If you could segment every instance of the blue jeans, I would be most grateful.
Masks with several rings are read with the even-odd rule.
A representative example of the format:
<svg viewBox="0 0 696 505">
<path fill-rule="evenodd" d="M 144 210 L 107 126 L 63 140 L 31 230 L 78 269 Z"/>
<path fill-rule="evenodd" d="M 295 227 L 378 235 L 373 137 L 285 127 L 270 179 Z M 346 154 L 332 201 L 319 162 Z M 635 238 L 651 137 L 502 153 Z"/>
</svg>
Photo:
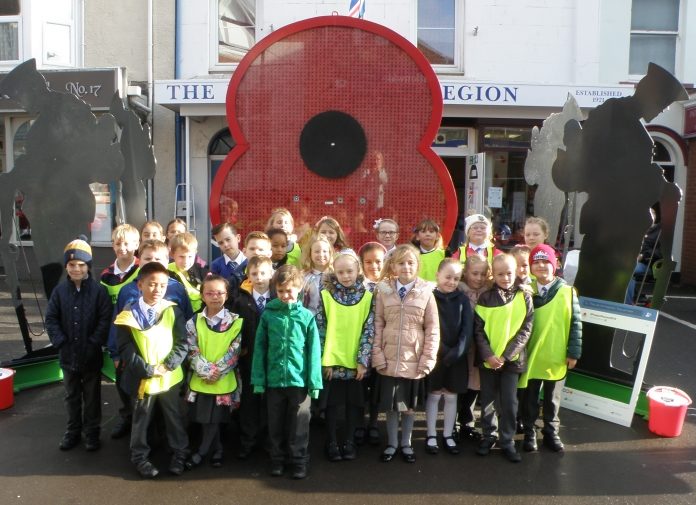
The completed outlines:
<svg viewBox="0 0 696 505">
<path fill-rule="evenodd" d="M 648 270 L 648 265 L 641 262 L 637 262 L 635 268 L 628 285 L 625 297 L 624 303 L 633 305 L 635 302 L 636 276 L 640 277 L 645 274 Z"/>
</svg>

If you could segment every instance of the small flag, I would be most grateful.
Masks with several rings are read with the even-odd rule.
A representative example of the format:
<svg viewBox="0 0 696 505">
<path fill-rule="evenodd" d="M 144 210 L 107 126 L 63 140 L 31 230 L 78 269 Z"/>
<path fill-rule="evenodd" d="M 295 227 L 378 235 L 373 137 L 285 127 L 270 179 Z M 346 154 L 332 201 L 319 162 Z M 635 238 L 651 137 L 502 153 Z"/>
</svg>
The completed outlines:
<svg viewBox="0 0 696 505">
<path fill-rule="evenodd" d="M 350 0 L 349 13 L 347 14 L 351 17 L 356 17 L 361 19 L 364 17 L 365 9 L 365 0 Z"/>
</svg>

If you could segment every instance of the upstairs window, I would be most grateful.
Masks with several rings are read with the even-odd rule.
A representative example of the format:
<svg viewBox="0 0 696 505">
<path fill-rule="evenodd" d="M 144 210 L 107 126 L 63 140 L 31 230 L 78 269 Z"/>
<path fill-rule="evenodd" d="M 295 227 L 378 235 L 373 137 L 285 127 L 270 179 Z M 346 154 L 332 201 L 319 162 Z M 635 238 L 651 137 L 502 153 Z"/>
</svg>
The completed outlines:
<svg viewBox="0 0 696 505">
<path fill-rule="evenodd" d="M 632 0 L 629 69 L 629 75 L 641 76 L 646 73 L 649 62 L 654 62 L 675 75 L 678 52 L 679 21 L 680 0 Z"/>
<path fill-rule="evenodd" d="M 459 19 L 462 9 L 461 0 L 418 0 L 417 25 L 417 46 L 436 70 L 447 72 L 461 70 L 461 41 L 460 29 L 463 25 Z"/>
<path fill-rule="evenodd" d="M 216 26 L 210 28 L 215 33 L 214 40 L 214 47 L 212 53 L 213 67 L 221 66 L 226 67 L 237 64 L 254 44 L 256 39 L 255 33 L 256 15 L 256 0 L 214 0 Z"/>
<path fill-rule="evenodd" d="M 21 13 L 20 0 L 0 0 L 0 62 L 5 63 L 20 62 L 21 47 L 20 49 Z"/>
</svg>

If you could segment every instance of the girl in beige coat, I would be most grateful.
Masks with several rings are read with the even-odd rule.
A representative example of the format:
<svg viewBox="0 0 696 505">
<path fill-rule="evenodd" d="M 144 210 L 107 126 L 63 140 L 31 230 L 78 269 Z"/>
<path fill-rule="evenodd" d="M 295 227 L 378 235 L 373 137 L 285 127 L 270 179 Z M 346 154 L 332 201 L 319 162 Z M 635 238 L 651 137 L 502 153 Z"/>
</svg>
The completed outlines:
<svg viewBox="0 0 696 505">
<path fill-rule="evenodd" d="M 439 321 L 437 307 L 432 291 L 432 284 L 418 278 L 419 264 L 419 252 L 413 245 L 399 245 L 388 258 L 383 271 L 382 279 L 376 291 L 375 324 L 375 339 L 372 354 L 372 364 L 378 373 L 376 392 L 380 410 L 386 412 L 388 444 L 382 455 L 382 461 L 390 462 L 397 452 L 399 416 L 401 412 L 401 452 L 404 462 L 415 463 L 415 455 L 411 443 L 411 436 L 414 419 L 414 409 L 424 396 L 424 378 L 435 366 L 439 342 Z"/>
</svg>

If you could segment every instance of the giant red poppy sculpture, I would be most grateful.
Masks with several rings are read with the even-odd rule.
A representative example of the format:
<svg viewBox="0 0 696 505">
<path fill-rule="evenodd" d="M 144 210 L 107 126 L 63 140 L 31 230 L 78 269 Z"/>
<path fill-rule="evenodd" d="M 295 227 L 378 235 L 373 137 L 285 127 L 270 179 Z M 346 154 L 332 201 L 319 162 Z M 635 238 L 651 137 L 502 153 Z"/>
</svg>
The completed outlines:
<svg viewBox="0 0 696 505">
<path fill-rule="evenodd" d="M 293 214 L 297 227 L 310 226 L 323 215 L 330 215 L 339 220 L 354 247 L 374 238 L 373 221 L 379 218 L 392 218 L 408 229 L 427 216 L 441 222 L 445 240 L 451 235 L 457 216 L 456 194 L 446 166 L 430 148 L 442 118 L 442 99 L 438 80 L 427 60 L 411 43 L 391 30 L 371 22 L 340 16 L 311 18 L 281 28 L 257 43 L 240 63 L 231 79 L 226 103 L 229 128 L 235 144 L 213 179 L 210 204 L 212 223 L 234 222 L 242 233 L 263 228 L 273 207 L 287 207 Z"/>
</svg>

